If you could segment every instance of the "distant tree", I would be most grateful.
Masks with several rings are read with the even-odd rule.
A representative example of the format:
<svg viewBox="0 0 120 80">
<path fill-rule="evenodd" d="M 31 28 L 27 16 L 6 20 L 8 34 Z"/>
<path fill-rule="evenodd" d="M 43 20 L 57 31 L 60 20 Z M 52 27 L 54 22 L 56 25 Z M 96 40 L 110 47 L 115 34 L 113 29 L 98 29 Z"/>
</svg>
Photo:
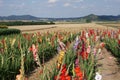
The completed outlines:
<svg viewBox="0 0 120 80">
<path fill-rule="evenodd" d="M 50 21 L 50 24 L 56 24 L 52 21 Z"/>
<path fill-rule="evenodd" d="M 92 21 L 93 20 L 87 19 L 86 18 L 86 23 L 91 23 Z"/>
</svg>

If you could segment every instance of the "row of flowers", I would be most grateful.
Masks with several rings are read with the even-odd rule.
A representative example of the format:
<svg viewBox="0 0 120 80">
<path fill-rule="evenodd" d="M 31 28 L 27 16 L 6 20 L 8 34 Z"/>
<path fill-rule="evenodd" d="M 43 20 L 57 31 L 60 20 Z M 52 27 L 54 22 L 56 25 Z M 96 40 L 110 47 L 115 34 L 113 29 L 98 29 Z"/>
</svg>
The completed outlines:
<svg viewBox="0 0 120 80">
<path fill-rule="evenodd" d="M 70 46 L 66 48 L 66 46 L 60 39 L 58 42 L 59 46 L 58 44 L 58 59 L 56 63 L 53 64 L 56 66 L 52 66 L 52 70 L 48 70 L 48 74 L 47 71 L 43 69 L 43 71 L 40 75 L 40 80 L 102 80 L 102 76 L 99 73 L 96 67 L 96 55 L 98 55 L 100 54 L 102 49 L 105 45 L 105 43 L 104 42 L 100 42 L 100 36 L 98 39 L 96 35 L 97 35 L 96 30 L 91 30 L 87 31 L 82 31 L 81 34 L 77 35 L 75 40 L 69 45 Z"/>
<path fill-rule="evenodd" d="M 44 66 L 44 63 L 50 59 L 55 55 L 57 54 L 57 48 L 58 42 L 57 44 L 58 39 L 59 39 L 65 42 L 66 45 L 70 44 L 66 42 L 71 42 L 75 37 L 75 36 L 77 33 L 64 32 L 65 33 L 57 32 L 52 33 L 46 32 L 48 33 L 40 34 L 42 33 L 29 34 L 13 35 L 6 37 L 0 37 L 0 80 L 6 80 L 6 79 L 10 80 L 15 79 L 17 74 L 19 74 L 20 71 L 24 76 L 26 72 L 27 73 L 31 72 L 35 67 Z M 62 36 L 65 35 L 67 36 Z"/>
<path fill-rule="evenodd" d="M 103 40 L 106 44 L 106 48 L 110 51 L 111 51 L 111 52 L 114 56 L 118 58 L 119 61 L 120 59 L 120 30 L 116 31 L 110 30 L 112 31 L 107 31 L 110 33 L 108 34 L 110 35 L 106 34 Z"/>
<path fill-rule="evenodd" d="M 33 70 L 35 66 L 40 68 L 40 80 L 95 80 L 100 80 L 103 78 L 102 77 L 99 73 L 96 67 L 96 56 L 100 54 L 103 47 L 106 46 L 116 57 L 120 58 L 120 29 L 119 31 L 109 30 L 95 30 L 91 29 L 89 30 L 83 30 L 79 33 L 63 32 L 58 32 L 50 33 L 48 32 L 44 34 L 37 33 L 33 34 L 29 34 L 15 35 L 8 37 L 1 37 L 0 42 L 0 73 L 0 80 L 13 79 L 20 80 L 25 78 L 25 73 L 27 73 Z M 58 58 L 57 62 L 52 65 L 51 66 L 51 70 L 47 69 L 44 65 L 45 61 L 48 61 L 52 57 L 57 54 L 58 52 Z"/>
</svg>

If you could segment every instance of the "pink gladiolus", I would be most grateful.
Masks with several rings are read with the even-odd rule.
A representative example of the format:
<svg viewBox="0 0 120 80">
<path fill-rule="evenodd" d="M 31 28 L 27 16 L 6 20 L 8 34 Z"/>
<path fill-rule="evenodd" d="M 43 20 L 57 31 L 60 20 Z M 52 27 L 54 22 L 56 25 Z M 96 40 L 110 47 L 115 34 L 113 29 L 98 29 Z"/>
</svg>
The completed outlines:
<svg viewBox="0 0 120 80">
<path fill-rule="evenodd" d="M 90 53 L 91 49 L 90 45 L 89 47 L 88 45 L 87 52 L 88 53 Z"/>
<path fill-rule="evenodd" d="M 78 66 L 79 66 L 79 61 L 78 57 L 75 61 L 75 65 Z"/>
<path fill-rule="evenodd" d="M 36 46 L 34 45 L 36 44 L 32 44 L 32 47 L 28 50 L 32 51 L 35 62 L 37 59 L 37 54 L 38 50 Z"/>
<path fill-rule="evenodd" d="M 96 48 L 93 49 L 94 55 L 96 55 Z"/>
<path fill-rule="evenodd" d="M 105 47 L 105 43 L 103 42 L 101 42 L 100 45 L 100 47 L 103 47 L 101 48 Z"/>
</svg>

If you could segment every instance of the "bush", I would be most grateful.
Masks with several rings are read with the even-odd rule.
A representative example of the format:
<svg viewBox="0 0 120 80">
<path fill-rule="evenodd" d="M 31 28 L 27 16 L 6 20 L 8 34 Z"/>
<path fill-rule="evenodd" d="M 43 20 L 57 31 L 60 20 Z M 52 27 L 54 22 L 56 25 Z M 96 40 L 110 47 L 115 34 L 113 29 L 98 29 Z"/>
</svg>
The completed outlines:
<svg viewBox="0 0 120 80">
<path fill-rule="evenodd" d="M 7 35 L 16 34 L 20 34 L 22 32 L 20 30 L 16 29 L 0 29 L 0 36 L 3 35 Z"/>
<path fill-rule="evenodd" d="M 88 20 L 87 18 L 86 23 L 91 23 L 92 22 L 89 18 Z"/>
<path fill-rule="evenodd" d="M 12 22 L 0 22 L 1 25 L 13 26 L 26 25 L 47 25 L 56 24 L 53 22 L 25 22 L 19 21 L 16 21 Z"/>
<path fill-rule="evenodd" d="M 8 28 L 7 25 L 0 25 L 0 29 L 7 29 Z"/>
</svg>

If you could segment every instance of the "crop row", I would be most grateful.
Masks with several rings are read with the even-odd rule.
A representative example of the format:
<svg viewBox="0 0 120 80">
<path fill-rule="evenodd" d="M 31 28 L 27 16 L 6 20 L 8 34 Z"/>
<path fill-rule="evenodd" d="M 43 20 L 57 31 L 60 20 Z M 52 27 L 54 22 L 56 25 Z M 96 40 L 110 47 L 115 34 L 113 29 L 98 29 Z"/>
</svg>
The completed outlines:
<svg viewBox="0 0 120 80">
<path fill-rule="evenodd" d="M 33 48 L 32 45 L 35 44 L 35 49 L 36 49 L 39 56 L 40 62 L 43 63 L 43 62 L 48 60 L 56 54 L 57 52 L 56 45 L 57 47 L 57 39 L 58 37 L 64 41 L 64 42 L 73 40 L 76 34 L 71 34 L 71 35 L 68 33 L 56 33 L 52 34 L 48 33 L 44 34 L 37 33 L 35 34 L 29 34 L 15 35 L 8 37 L 1 37 L 0 44 L 0 65 L 1 63 L 0 68 L 0 80 L 13 79 L 15 79 L 17 73 L 18 75 L 19 71 L 19 70 L 21 66 L 21 60 L 22 62 L 21 55 L 23 55 L 24 59 L 24 67 L 25 73 L 27 73 L 31 71 L 35 66 L 33 54 L 33 50 L 30 50 Z M 66 35 L 64 38 L 63 35 L 66 34 Z"/>
</svg>

